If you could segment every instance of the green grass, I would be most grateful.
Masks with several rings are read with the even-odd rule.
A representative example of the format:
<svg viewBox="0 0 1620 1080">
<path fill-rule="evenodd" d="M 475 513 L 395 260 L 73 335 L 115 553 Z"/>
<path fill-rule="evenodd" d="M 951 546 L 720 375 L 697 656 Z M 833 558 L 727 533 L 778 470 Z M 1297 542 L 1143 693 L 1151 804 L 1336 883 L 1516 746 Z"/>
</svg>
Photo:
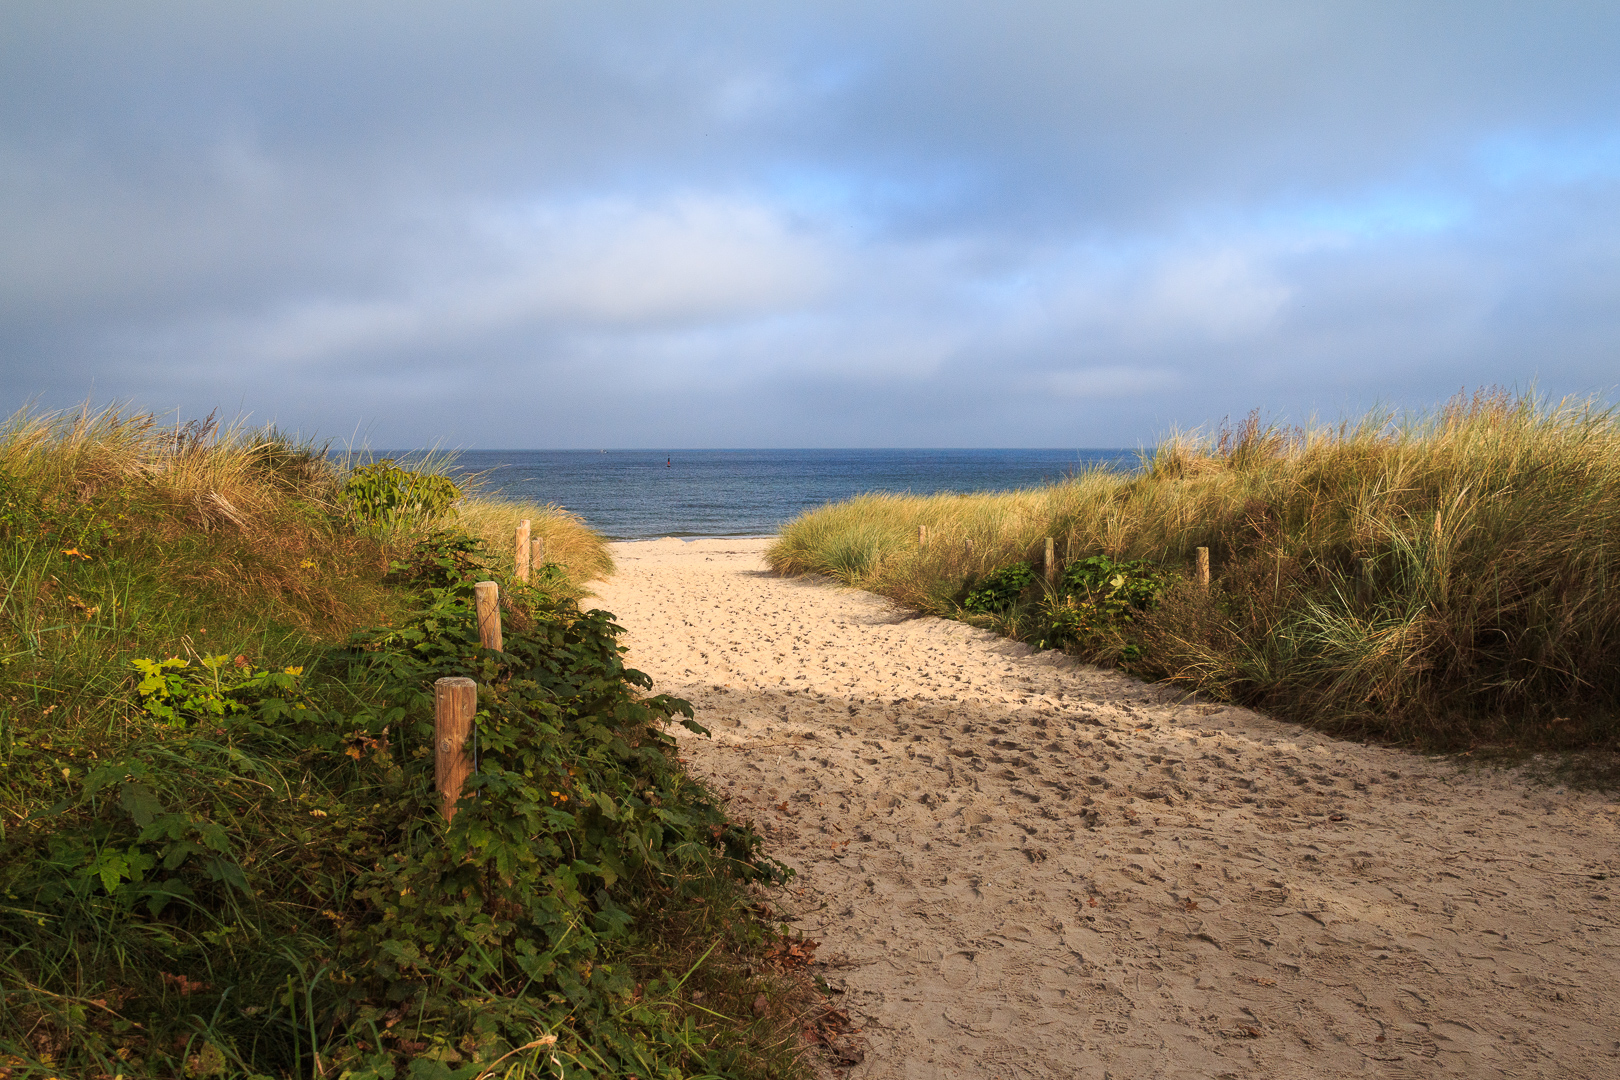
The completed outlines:
<svg viewBox="0 0 1620 1080">
<path fill-rule="evenodd" d="M 799 1076 L 795 1016 L 814 1004 L 801 973 L 770 963 L 779 935 L 764 916 L 757 885 L 777 872 L 711 793 L 677 766 L 660 722 L 682 716 L 683 702 L 645 696 L 645 680 L 621 667 L 612 623 L 574 606 L 586 578 L 609 567 L 603 542 L 567 515 L 522 511 L 547 523 L 552 569 L 527 588 L 451 519 L 403 513 L 383 524 L 357 519 L 339 471 L 320 450 L 268 431 L 162 428 L 149 417 L 112 412 L 13 418 L 0 441 L 0 1074 L 12 1077 L 416 1077 L 641 1075 Z M 450 828 L 435 813 L 430 689 L 442 674 L 480 680 L 480 773 Z M 477 647 L 470 584 L 487 576 L 502 581 L 508 634 L 502 655 Z M 511 509 L 463 502 L 461 513 L 480 521 Z M 131 661 L 178 660 L 142 680 Z"/>
<path fill-rule="evenodd" d="M 1041 566 L 1045 537 L 1054 537 L 1060 565 L 1096 555 L 1149 561 L 1172 582 L 1154 606 L 1088 624 L 1065 644 L 1079 655 L 1324 728 L 1429 747 L 1614 748 L 1620 699 L 1620 419 L 1595 404 L 1483 393 L 1421 416 L 1374 414 L 1335 428 L 1280 429 L 1249 421 L 1212 439 L 1170 437 L 1130 476 L 1090 471 L 1049 487 L 1011 493 L 924 497 L 871 495 L 812 511 L 786 526 L 768 558 L 781 573 L 821 573 L 938 614 L 962 616 L 965 597 L 986 576 L 1015 562 Z M 1051 631 L 1054 612 L 1100 600 L 1037 586 L 1006 612 L 967 616 L 1034 641 Z M 1198 547 L 1210 549 L 1214 581 L 1206 593 L 1190 579 Z M 927 547 L 919 546 L 918 525 L 928 527 Z"/>
</svg>

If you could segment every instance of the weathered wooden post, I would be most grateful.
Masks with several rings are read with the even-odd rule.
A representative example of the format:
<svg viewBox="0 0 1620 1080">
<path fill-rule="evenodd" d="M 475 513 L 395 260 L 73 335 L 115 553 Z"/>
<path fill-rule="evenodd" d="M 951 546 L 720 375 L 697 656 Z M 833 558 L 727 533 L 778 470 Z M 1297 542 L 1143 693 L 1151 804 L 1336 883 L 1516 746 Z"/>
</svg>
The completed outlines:
<svg viewBox="0 0 1620 1080">
<path fill-rule="evenodd" d="M 927 545 L 927 526 L 921 523 L 918 527 L 919 548 L 925 549 Z"/>
<path fill-rule="evenodd" d="M 1196 550 L 1196 568 L 1197 580 L 1200 587 L 1207 591 L 1210 585 L 1210 565 L 1209 548 L 1199 546 Z"/>
<path fill-rule="evenodd" d="M 515 533 L 514 561 L 515 565 L 515 576 L 518 581 L 528 583 L 530 579 L 531 567 L 531 549 L 530 544 L 531 522 L 528 518 L 518 522 Z"/>
<path fill-rule="evenodd" d="M 478 628 L 481 643 L 485 648 L 500 651 L 503 645 L 497 583 L 493 581 L 485 581 L 475 584 L 475 600 Z"/>
<path fill-rule="evenodd" d="M 1044 560 L 1044 573 L 1049 584 L 1055 582 L 1056 572 L 1055 541 L 1053 537 L 1046 537 L 1045 541 Z"/>
<path fill-rule="evenodd" d="M 463 785 L 472 771 L 472 762 L 466 750 L 466 744 L 471 733 L 477 705 L 477 685 L 473 679 L 461 677 L 438 678 L 434 684 L 436 785 L 442 799 L 441 812 L 447 823 L 453 818 Z"/>
<path fill-rule="evenodd" d="M 537 573 L 541 567 L 545 565 L 545 555 L 546 543 L 543 538 L 534 538 L 529 541 L 531 573 Z"/>
</svg>

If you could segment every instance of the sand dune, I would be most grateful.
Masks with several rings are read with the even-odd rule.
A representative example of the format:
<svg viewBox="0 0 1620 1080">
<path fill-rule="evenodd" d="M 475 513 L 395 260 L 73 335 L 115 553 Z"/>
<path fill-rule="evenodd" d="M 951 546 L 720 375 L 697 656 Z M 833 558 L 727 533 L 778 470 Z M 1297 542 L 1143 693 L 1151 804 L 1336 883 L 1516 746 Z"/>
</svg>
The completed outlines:
<svg viewBox="0 0 1620 1080">
<path fill-rule="evenodd" d="M 599 601 L 625 625 L 630 662 L 694 705 L 714 739 L 683 738 L 683 752 L 770 840 L 773 855 L 796 867 L 797 924 L 822 943 L 820 971 L 862 1027 L 866 1056 L 850 1077 L 1620 1077 L 1620 812 L 1614 798 L 1535 787 L 1520 778 L 1322 736 L 1242 709 L 1183 701 L 1159 688 L 1027 649 L 955 622 L 914 617 L 868 594 L 768 574 L 761 540 L 616 544 L 617 577 L 598 586 Z"/>
</svg>

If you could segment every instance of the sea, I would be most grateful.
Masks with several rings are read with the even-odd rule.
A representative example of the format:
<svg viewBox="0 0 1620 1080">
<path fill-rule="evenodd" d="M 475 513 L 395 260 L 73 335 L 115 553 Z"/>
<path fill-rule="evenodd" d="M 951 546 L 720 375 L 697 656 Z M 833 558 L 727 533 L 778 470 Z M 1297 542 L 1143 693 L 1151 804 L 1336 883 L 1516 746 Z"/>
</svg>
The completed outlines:
<svg viewBox="0 0 1620 1080">
<path fill-rule="evenodd" d="M 613 540 L 769 536 L 804 511 L 867 492 L 927 494 L 1016 490 L 1051 483 L 1096 467 L 1130 472 L 1140 465 L 1139 451 L 1115 449 L 873 449 L 733 450 L 464 450 L 454 454 L 453 472 L 477 478 L 485 494 L 559 505 L 583 518 L 590 527 Z M 410 459 L 414 453 L 377 451 L 374 456 Z"/>
</svg>

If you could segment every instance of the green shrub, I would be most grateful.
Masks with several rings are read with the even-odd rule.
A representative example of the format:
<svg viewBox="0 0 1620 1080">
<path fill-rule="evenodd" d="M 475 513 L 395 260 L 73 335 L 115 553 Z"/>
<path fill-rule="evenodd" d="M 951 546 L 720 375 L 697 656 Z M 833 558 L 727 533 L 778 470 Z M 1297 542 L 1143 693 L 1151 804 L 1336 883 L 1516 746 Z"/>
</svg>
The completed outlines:
<svg viewBox="0 0 1620 1080">
<path fill-rule="evenodd" d="M 250 705 L 272 701 L 295 702 L 302 700 L 297 688 L 302 667 L 289 667 L 279 672 L 258 670 L 242 655 L 235 660 L 223 655 L 201 657 L 198 667 L 178 657 L 157 661 L 136 657 L 130 663 L 140 677 L 135 687 L 144 712 L 171 727 L 182 728 L 249 711 Z"/>
<path fill-rule="evenodd" d="M 970 612 L 988 614 L 1001 613 L 1012 607 L 1024 591 L 1035 584 L 1038 579 L 1028 563 L 1020 562 L 999 569 L 988 575 L 966 594 L 962 602 L 963 609 Z"/>
<path fill-rule="evenodd" d="M 1135 663 L 1145 657 L 1141 642 L 1134 639 L 1129 628 L 1142 614 L 1154 608 L 1169 586 L 1171 577 L 1145 559 L 1116 561 L 1105 555 L 1094 555 L 1069 564 L 1060 576 L 1057 594 L 1046 601 L 1034 623 L 1037 628 L 1031 635 L 1038 648 L 1069 648 L 1091 659 Z"/>
<path fill-rule="evenodd" d="M 397 465 L 393 459 L 383 459 L 354 469 L 342 487 L 342 500 L 356 518 L 366 524 L 387 526 L 406 520 L 434 521 L 452 514 L 454 505 L 462 495 L 457 485 L 447 477 L 439 474 L 407 470 Z"/>
<path fill-rule="evenodd" d="M 1060 577 L 1061 593 L 1080 596 L 1124 610 L 1147 611 L 1156 603 L 1169 585 L 1170 578 L 1162 569 L 1143 559 L 1117 561 L 1105 555 L 1095 555 L 1069 563 Z"/>
</svg>

